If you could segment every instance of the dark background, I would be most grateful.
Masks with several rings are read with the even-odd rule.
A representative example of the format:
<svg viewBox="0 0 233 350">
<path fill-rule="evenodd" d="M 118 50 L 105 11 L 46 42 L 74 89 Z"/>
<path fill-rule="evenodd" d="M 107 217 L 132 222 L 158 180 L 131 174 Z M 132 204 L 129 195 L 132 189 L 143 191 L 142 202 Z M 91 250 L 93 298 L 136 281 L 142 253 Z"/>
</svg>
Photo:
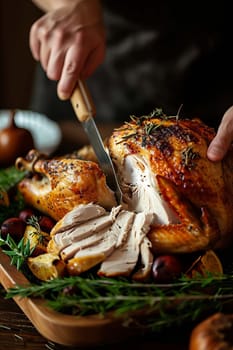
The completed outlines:
<svg viewBox="0 0 233 350">
<path fill-rule="evenodd" d="M 31 25 L 41 14 L 38 8 L 29 0 L 11 0 L 5 1 L 1 0 L 0 3 L 0 109 L 16 108 L 21 109 L 27 109 L 29 104 L 34 73 L 35 66 L 35 62 L 31 54 L 29 46 L 29 33 Z"/>
</svg>

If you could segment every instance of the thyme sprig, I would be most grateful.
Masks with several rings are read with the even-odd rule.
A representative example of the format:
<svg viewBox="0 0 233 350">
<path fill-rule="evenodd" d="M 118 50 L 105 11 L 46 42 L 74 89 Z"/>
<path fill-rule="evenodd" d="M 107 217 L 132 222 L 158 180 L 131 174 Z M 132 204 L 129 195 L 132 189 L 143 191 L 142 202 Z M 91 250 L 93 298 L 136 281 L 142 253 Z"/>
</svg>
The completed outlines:
<svg viewBox="0 0 233 350">
<path fill-rule="evenodd" d="M 190 169 L 192 169 L 195 165 L 194 159 L 195 160 L 201 157 L 200 156 L 197 152 L 194 152 L 192 147 L 188 146 L 190 147 L 185 148 L 181 153 L 181 158 L 184 165 L 186 167 Z"/>
<path fill-rule="evenodd" d="M 150 121 L 151 119 L 156 118 L 162 120 L 176 119 L 176 121 L 178 121 L 179 115 L 171 116 L 166 115 L 161 108 L 155 108 L 151 113 L 147 115 L 143 115 L 139 117 L 132 115 L 130 117 L 130 121 L 134 123 L 126 122 L 125 121 L 124 127 L 125 125 L 124 130 L 129 130 L 129 133 L 125 135 L 122 135 L 120 140 L 116 142 L 119 144 L 129 139 L 133 139 L 135 140 L 140 137 L 142 138 L 142 145 L 143 147 L 146 143 L 147 139 L 151 137 L 149 136 L 154 136 L 156 132 L 162 126 L 162 122 L 159 122 L 155 123 L 155 121 Z M 136 128 L 135 126 L 136 123 Z"/>
<path fill-rule="evenodd" d="M 163 119 L 167 120 L 166 119 L 169 117 L 163 112 L 162 108 L 155 108 L 150 115 L 150 117 L 155 117 Z"/>
<path fill-rule="evenodd" d="M 161 124 L 148 123 L 144 126 L 144 130 L 143 130 L 146 136 L 153 134 L 161 125 Z"/>
<path fill-rule="evenodd" d="M 36 230 L 36 231 L 40 232 L 41 230 L 40 226 L 39 221 L 40 218 L 38 216 L 34 215 L 33 215 L 27 220 L 27 224 L 33 226 Z"/>
</svg>

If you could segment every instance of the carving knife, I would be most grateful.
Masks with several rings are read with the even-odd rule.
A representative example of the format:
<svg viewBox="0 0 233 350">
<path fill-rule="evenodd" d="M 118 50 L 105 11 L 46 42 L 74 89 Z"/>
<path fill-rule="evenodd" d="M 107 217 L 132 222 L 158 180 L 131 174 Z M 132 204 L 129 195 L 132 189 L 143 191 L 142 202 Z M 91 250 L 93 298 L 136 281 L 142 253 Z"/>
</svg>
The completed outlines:
<svg viewBox="0 0 233 350">
<path fill-rule="evenodd" d="M 78 119 L 81 123 L 87 135 L 91 145 L 93 148 L 99 162 L 101 168 L 105 174 L 107 183 L 110 188 L 115 192 L 116 199 L 119 205 L 122 200 L 122 193 L 117 179 L 116 174 L 111 158 L 105 149 L 101 136 L 94 120 L 96 113 L 95 107 L 88 88 L 84 81 L 78 80 L 77 84 L 75 88 L 71 97 L 71 103 Z"/>
</svg>

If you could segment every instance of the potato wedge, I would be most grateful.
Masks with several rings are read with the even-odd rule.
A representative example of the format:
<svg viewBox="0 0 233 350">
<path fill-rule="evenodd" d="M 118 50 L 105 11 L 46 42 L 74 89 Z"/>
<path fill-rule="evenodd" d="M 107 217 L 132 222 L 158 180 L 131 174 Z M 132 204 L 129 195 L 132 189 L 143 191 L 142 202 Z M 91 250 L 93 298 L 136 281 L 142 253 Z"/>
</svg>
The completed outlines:
<svg viewBox="0 0 233 350">
<path fill-rule="evenodd" d="M 65 275 L 66 265 L 66 263 L 60 259 L 58 255 L 50 253 L 44 253 L 46 254 L 42 254 L 35 257 L 29 257 L 27 261 L 28 266 L 34 276 L 36 276 L 39 280 L 46 281 L 59 277 L 61 277 Z"/>
</svg>

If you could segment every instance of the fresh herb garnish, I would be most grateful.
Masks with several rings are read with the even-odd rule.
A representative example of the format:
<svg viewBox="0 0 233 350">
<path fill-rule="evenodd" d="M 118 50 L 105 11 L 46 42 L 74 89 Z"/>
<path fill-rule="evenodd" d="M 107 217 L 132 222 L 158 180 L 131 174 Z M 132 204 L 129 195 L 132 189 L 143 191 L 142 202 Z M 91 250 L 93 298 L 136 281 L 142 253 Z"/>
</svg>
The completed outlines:
<svg viewBox="0 0 233 350">
<path fill-rule="evenodd" d="M 190 169 L 192 169 L 195 165 L 194 159 L 195 160 L 201 157 L 200 156 L 197 152 L 194 152 L 192 147 L 188 147 L 184 149 L 181 154 L 181 158 L 184 165 L 186 167 Z"/>
<path fill-rule="evenodd" d="M 146 124 L 145 124 L 143 132 L 144 132 L 146 136 L 148 136 L 154 133 L 161 125 L 162 124 L 148 123 Z"/>
<path fill-rule="evenodd" d="M 185 276 L 179 279 L 176 283 L 161 285 L 150 283 L 137 283 L 131 282 L 126 279 L 97 278 L 91 277 L 84 278 L 79 276 L 54 279 L 50 281 L 41 283 L 40 285 L 34 284 L 27 286 L 19 286 L 9 289 L 5 298 L 11 298 L 16 296 L 27 297 L 40 297 L 45 298 L 49 306 L 58 311 L 78 315 L 100 314 L 104 315 L 111 310 L 115 316 L 123 316 L 131 320 L 136 319 L 138 324 L 137 313 L 144 309 L 147 316 L 140 320 L 142 326 L 155 331 L 176 323 L 193 320 L 200 316 L 203 311 L 214 310 L 221 310 L 226 303 L 233 302 L 232 286 L 233 276 L 232 275 L 211 276 L 213 275 L 201 276 L 197 276 L 191 279 Z M 71 293 L 65 293 L 66 289 L 75 291 Z"/>
<path fill-rule="evenodd" d="M 16 266 L 17 270 L 22 270 L 23 265 L 27 264 L 26 263 L 27 258 L 31 255 L 33 251 L 34 250 L 30 248 L 30 242 L 28 241 L 25 242 L 23 237 L 17 244 L 15 241 L 8 233 L 6 239 L 3 239 L 0 234 L 0 247 L 4 246 L 2 250 L 5 254 L 9 256 L 11 260 L 11 264 Z M 5 249 L 4 247 L 5 245 L 6 247 Z M 7 249 L 8 246 L 9 249 Z"/>
<path fill-rule="evenodd" d="M 125 125 L 124 130 L 129 130 L 128 134 L 123 135 L 119 141 L 117 141 L 117 145 L 129 139 L 135 139 L 133 140 L 140 139 L 140 137 L 142 141 L 141 143 L 142 147 L 144 147 L 148 138 L 152 137 L 156 135 L 156 133 L 161 126 L 161 122 L 157 122 L 157 123 L 152 119 L 156 119 L 165 120 L 174 119 L 178 120 L 178 114 L 175 116 L 169 116 L 165 114 L 161 108 L 156 108 L 148 115 L 143 115 L 139 117 L 134 116 L 136 115 L 131 115 L 130 117 L 131 123 L 129 122 L 125 122 L 124 127 Z"/>
<path fill-rule="evenodd" d="M 150 115 L 150 117 L 155 117 L 163 119 L 167 120 L 166 119 L 168 118 L 166 114 L 163 112 L 162 108 L 155 108 Z"/>
</svg>

